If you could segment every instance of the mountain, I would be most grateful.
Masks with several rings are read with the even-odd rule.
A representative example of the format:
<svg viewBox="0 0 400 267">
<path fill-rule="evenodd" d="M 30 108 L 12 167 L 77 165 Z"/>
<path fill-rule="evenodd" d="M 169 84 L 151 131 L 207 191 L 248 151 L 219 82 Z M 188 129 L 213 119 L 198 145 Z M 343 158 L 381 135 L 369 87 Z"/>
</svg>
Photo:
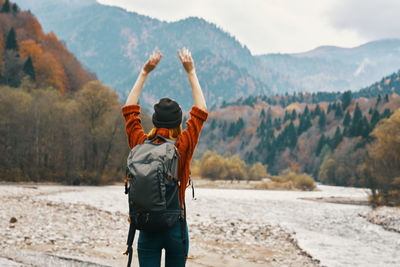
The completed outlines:
<svg viewBox="0 0 400 267">
<path fill-rule="evenodd" d="M 400 39 L 388 39 L 370 42 L 354 48 L 345 48 L 330 46 L 323 46 L 304 53 L 290 54 L 271 54 L 258 56 L 264 65 L 278 73 L 286 73 L 290 80 L 297 80 L 300 91 L 305 91 L 309 92 L 318 91 L 331 91 L 354 90 L 367 86 L 377 80 L 381 77 L 400 68 Z"/>
<path fill-rule="evenodd" d="M 190 89 L 185 75 L 176 71 L 182 69 L 176 53 L 176 49 L 186 46 L 191 49 L 197 66 L 201 84 L 205 90 L 206 99 L 210 106 L 235 99 L 242 96 L 262 94 L 269 95 L 303 91 L 309 92 L 353 90 L 369 85 L 384 75 L 400 68 L 400 40 L 384 40 L 373 42 L 354 48 L 345 48 L 324 46 L 305 53 L 291 54 L 272 54 L 253 56 L 247 47 L 239 42 L 234 37 L 217 26 L 200 18 L 192 17 L 173 22 L 166 22 L 116 7 L 102 5 L 93 0 L 40 0 L 36 1 L 26 0 L 15 0 L 21 7 L 31 9 L 37 16 L 46 31 L 53 30 L 89 69 L 97 74 L 100 80 L 114 87 L 123 99 L 128 94 L 142 65 L 154 48 L 159 48 L 164 56 L 158 68 L 152 74 L 143 92 L 142 104 L 149 106 L 156 99 L 165 95 L 176 98 L 186 110 L 190 108 L 192 102 L 190 93 L 182 94 Z M 230 73 L 229 82 L 224 77 L 217 77 L 222 73 Z M 204 55 L 214 55 L 205 59 L 200 57 Z M 172 75 L 172 80 L 163 80 Z"/>
<path fill-rule="evenodd" d="M 200 82 L 204 89 L 209 105 L 220 103 L 221 99 L 232 100 L 239 96 L 251 93 L 272 94 L 272 89 L 266 83 L 255 77 L 247 67 L 255 61 L 247 48 L 242 46 L 235 38 L 202 19 L 193 17 L 172 23 L 168 23 L 132 12 L 128 12 L 120 8 L 101 5 L 93 1 L 50 1 L 42 0 L 38 2 L 21 0 L 17 1 L 21 7 L 30 8 L 39 18 L 45 29 L 52 30 L 64 40 L 72 51 L 104 82 L 111 85 L 124 97 L 128 94 L 142 65 L 154 48 L 159 48 L 164 56 L 156 70 L 151 74 L 143 94 L 142 103 L 148 105 L 161 96 L 168 95 L 177 99 L 188 110 L 192 104 L 190 87 L 185 74 L 181 72 L 182 68 L 176 50 L 185 46 L 191 48 L 198 72 Z M 215 74 L 226 73 L 221 78 Z M 207 56 L 201 59 L 201 55 L 212 55 L 216 56 Z M 180 94 L 186 90 L 189 94 Z M 164 80 L 170 76 L 174 79 Z M 229 77 L 230 81 L 224 83 Z"/>
</svg>

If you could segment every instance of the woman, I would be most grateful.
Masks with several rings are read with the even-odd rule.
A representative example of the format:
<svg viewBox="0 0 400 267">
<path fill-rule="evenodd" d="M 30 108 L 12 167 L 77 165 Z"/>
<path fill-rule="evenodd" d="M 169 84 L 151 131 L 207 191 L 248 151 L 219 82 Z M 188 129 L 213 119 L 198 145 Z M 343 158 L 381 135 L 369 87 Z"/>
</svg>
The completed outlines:
<svg viewBox="0 0 400 267">
<path fill-rule="evenodd" d="M 129 145 L 131 149 L 138 144 L 142 144 L 146 140 L 153 139 L 157 134 L 170 139 L 177 140 L 175 145 L 180 155 L 178 165 L 178 177 L 180 181 L 179 196 L 182 209 L 184 201 L 186 188 L 188 184 L 190 163 L 193 153 L 198 141 L 199 136 L 202 126 L 208 115 L 205 100 L 194 67 L 194 62 L 188 49 L 183 48 L 182 51 L 178 50 L 178 55 L 188 76 L 192 89 L 194 101 L 194 105 L 190 112 L 191 117 L 187 122 L 187 127 L 183 132 L 181 127 L 182 117 L 182 111 L 178 103 L 168 98 L 162 98 L 158 103 L 154 105 L 154 113 L 152 117 L 154 127 L 147 136 L 144 132 L 139 117 L 140 111 L 140 107 L 137 103 L 144 83 L 148 75 L 157 65 L 162 57 L 161 52 L 153 53 L 143 67 L 140 74 L 127 99 L 126 104 L 122 109 L 126 124 L 126 131 L 128 138 Z M 179 222 L 173 227 L 166 231 L 154 233 L 140 231 L 137 248 L 139 261 L 140 266 L 160 266 L 161 258 L 161 250 L 165 248 L 165 266 L 185 266 L 186 260 L 185 254 L 188 250 L 189 245 L 187 241 L 185 249 L 183 244 Z M 161 142 L 161 139 L 156 139 L 157 142 Z M 188 235 L 187 228 L 186 235 Z"/>
</svg>

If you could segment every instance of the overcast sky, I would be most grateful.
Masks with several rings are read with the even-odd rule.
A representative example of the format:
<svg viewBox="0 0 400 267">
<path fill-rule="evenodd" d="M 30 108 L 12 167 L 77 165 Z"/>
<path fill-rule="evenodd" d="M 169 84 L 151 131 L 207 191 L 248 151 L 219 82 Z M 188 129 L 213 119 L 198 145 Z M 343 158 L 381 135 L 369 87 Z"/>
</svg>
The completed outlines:
<svg viewBox="0 0 400 267">
<path fill-rule="evenodd" d="M 241 43 L 246 45 L 253 54 L 278 53 L 290 53 L 307 51 L 321 45 L 333 45 L 345 47 L 354 47 L 372 40 L 387 38 L 400 38 L 400 0 L 394 0 L 184 0 L 96 0 L 100 3 L 119 6 L 131 11 L 150 16 L 161 20 L 172 21 L 183 19 L 189 16 L 197 16 L 216 24 L 236 37 Z"/>
</svg>

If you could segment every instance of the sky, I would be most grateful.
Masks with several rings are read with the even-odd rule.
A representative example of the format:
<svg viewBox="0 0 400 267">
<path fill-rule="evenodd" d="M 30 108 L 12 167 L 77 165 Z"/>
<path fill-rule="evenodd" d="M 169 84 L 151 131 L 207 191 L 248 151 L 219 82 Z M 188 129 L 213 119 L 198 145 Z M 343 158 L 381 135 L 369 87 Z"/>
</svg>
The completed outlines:
<svg viewBox="0 0 400 267">
<path fill-rule="evenodd" d="M 169 22 L 175 21 L 192 16 L 200 17 L 217 25 L 237 38 L 240 42 L 248 47 L 253 55 L 272 53 L 294 53 L 308 51 L 322 45 L 332 45 L 344 47 L 354 47 L 373 40 L 388 38 L 400 38 L 400 0 L 394 0 L 184 0 L 97 0 L 99 3 L 118 6 L 138 13 Z"/>
</svg>

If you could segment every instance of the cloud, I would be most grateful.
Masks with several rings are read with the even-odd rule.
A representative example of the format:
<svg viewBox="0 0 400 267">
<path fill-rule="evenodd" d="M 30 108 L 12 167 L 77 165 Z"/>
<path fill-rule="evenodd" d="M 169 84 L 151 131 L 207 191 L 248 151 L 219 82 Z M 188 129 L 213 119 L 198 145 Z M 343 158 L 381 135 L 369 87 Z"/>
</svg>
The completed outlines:
<svg viewBox="0 0 400 267">
<path fill-rule="evenodd" d="M 330 17 L 334 26 L 340 29 L 354 30 L 363 37 L 370 40 L 389 38 L 400 38 L 400 17 L 399 13 L 400 9 L 400 1 L 396 0 L 341 0 L 332 10 Z"/>
</svg>

